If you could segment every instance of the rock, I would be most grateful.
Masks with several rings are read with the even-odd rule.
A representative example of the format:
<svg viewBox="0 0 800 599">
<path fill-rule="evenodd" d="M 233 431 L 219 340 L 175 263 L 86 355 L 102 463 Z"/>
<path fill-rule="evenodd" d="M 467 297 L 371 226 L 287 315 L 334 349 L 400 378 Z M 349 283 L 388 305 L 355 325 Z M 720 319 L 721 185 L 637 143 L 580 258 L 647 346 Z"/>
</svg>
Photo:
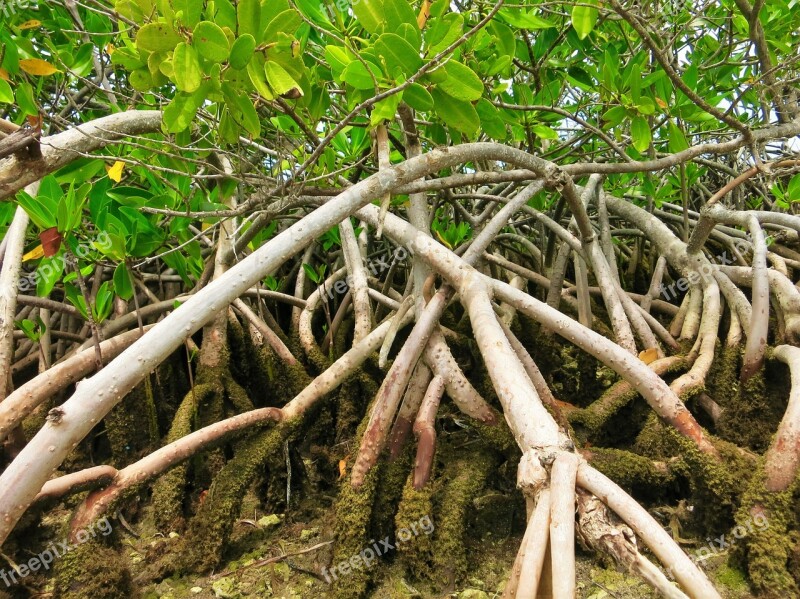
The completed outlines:
<svg viewBox="0 0 800 599">
<path fill-rule="evenodd" d="M 264 529 L 268 529 L 280 525 L 282 521 L 282 515 L 275 514 L 271 514 L 263 517 L 259 519 L 257 523 L 260 528 Z"/>
<path fill-rule="evenodd" d="M 241 595 L 236 588 L 235 581 L 231 578 L 225 577 L 216 581 L 211 585 L 216 597 L 219 597 L 225 599 L 238 599 Z"/>
</svg>

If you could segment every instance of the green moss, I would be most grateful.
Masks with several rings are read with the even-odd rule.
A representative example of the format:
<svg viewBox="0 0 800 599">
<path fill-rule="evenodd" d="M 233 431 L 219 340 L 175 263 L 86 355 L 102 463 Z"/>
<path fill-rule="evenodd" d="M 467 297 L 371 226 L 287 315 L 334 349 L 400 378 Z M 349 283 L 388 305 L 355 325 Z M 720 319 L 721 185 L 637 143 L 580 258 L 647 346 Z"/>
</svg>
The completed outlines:
<svg viewBox="0 0 800 599">
<path fill-rule="evenodd" d="M 371 528 L 371 522 L 381 468 L 372 468 L 367 474 L 362 485 L 356 489 L 351 484 L 349 470 L 341 482 L 335 510 L 335 544 L 332 568 L 350 560 L 352 556 L 358 555 L 367 547 L 371 547 L 376 541 Z M 358 568 L 334 582 L 332 596 L 338 599 L 358 599 L 365 596 L 372 577 L 372 571 L 362 568 Z"/>
<path fill-rule="evenodd" d="M 751 585 L 757 591 L 771 597 L 782 597 L 797 596 L 800 590 L 789 569 L 797 543 L 797 535 L 792 534 L 790 527 L 796 524 L 796 503 L 793 495 L 797 492 L 797 481 L 791 488 L 779 493 L 771 493 L 765 490 L 765 477 L 762 460 L 742 499 L 741 506 L 736 515 L 736 524 L 746 529 L 748 533 L 737 547 L 740 553 L 739 557 L 745 562 Z"/>
<path fill-rule="evenodd" d="M 590 460 L 591 465 L 610 478 L 628 492 L 638 498 L 647 497 L 652 499 L 665 497 L 676 487 L 676 474 L 665 468 L 657 468 L 651 459 L 623 450 L 592 447 L 590 451 L 591 455 Z"/>
<path fill-rule="evenodd" d="M 654 412 L 651 412 L 647 418 L 645 424 L 635 439 L 631 447 L 631 451 L 642 456 L 657 460 L 667 459 L 677 455 L 680 450 L 680 446 L 676 441 L 675 437 L 667 434 L 667 428 L 659 419 Z"/>
<path fill-rule="evenodd" d="M 724 408 L 738 396 L 739 382 L 739 360 L 740 348 L 723 345 L 712 364 L 707 380 L 707 385 L 710 395 Z"/>
<path fill-rule="evenodd" d="M 149 375 L 143 382 L 138 385 L 115 406 L 104 419 L 106 433 L 111 449 L 113 457 L 112 464 L 119 467 L 126 465 L 154 445 L 159 437 L 157 417 L 152 386 Z"/>
<path fill-rule="evenodd" d="M 720 459 L 718 460 L 698 450 L 695 444 L 677 433 L 674 429 L 665 427 L 668 433 L 681 448 L 680 454 L 683 460 L 673 463 L 676 472 L 682 473 L 690 482 L 695 521 L 700 530 L 712 532 L 729 529 L 732 523 L 733 515 L 739 504 L 742 486 L 746 485 L 753 473 L 754 462 L 742 454 L 738 447 L 721 439 L 709 438 L 719 453 Z"/>
<path fill-rule="evenodd" d="M 162 476 L 154 483 L 152 503 L 155 515 L 157 528 L 162 531 L 183 530 L 183 509 L 185 489 L 189 467 L 189 462 L 185 462 L 172 469 Z M 197 386 L 185 396 L 175 416 L 165 442 L 167 444 L 187 435 L 192 432 L 198 403 L 207 395 L 216 392 L 213 386 L 206 384 L 202 384 Z"/>
<path fill-rule="evenodd" d="M 393 462 L 381 464 L 379 487 L 375 500 L 372 518 L 372 529 L 375 536 L 381 538 L 388 536 L 393 536 L 395 528 L 395 516 L 398 505 L 404 493 L 404 487 L 409 476 L 409 472 L 413 467 L 410 451 L 405 451 Z"/>
<path fill-rule="evenodd" d="M 426 486 L 419 490 L 414 489 L 413 482 L 413 473 L 408 478 L 403 490 L 402 498 L 395 519 L 395 530 L 410 529 L 413 523 L 418 525 L 420 520 L 433 514 L 433 503 L 432 496 L 436 485 L 430 481 Z M 423 534 L 416 537 L 413 543 L 403 543 L 398 545 L 398 551 L 404 565 L 414 578 L 418 580 L 433 580 L 435 573 L 433 565 L 434 555 L 433 537 Z"/>
<path fill-rule="evenodd" d="M 182 554 L 179 561 L 181 566 L 194 571 L 206 572 L 218 565 L 235 521 L 239 516 L 242 501 L 247 490 L 268 458 L 282 452 L 284 441 L 299 431 L 303 423 L 302 417 L 280 423 L 273 428 L 255 433 L 238 444 L 233 457 L 220 471 L 209 488 L 207 496 L 192 521 L 182 544 Z"/>
<path fill-rule="evenodd" d="M 55 587 L 53 596 L 57 599 L 125 599 L 138 596 L 133 587 L 130 574 L 124 561 L 115 549 L 96 539 L 92 539 L 77 546 L 57 560 L 55 568 Z"/>
<path fill-rule="evenodd" d="M 435 498 L 434 568 L 440 580 L 444 580 L 444 588 L 453 588 L 455 582 L 466 575 L 468 566 L 464 537 L 465 523 L 473 500 L 483 488 L 491 472 L 497 465 L 497 461 L 487 447 L 477 447 L 464 455 L 447 461 L 443 475 L 443 491 Z"/>
<path fill-rule="evenodd" d="M 739 445 L 760 452 L 765 450 L 776 427 L 777 423 L 773 414 L 774 410 L 766 393 L 763 370 L 752 377 L 743 385 L 739 385 L 739 392 L 730 398 L 723 413 L 718 422 L 718 431 L 721 436 Z"/>
<path fill-rule="evenodd" d="M 723 586 L 732 591 L 739 593 L 747 591 L 748 587 L 746 576 L 740 569 L 724 563 L 714 574 L 714 579 L 719 585 Z"/>
</svg>

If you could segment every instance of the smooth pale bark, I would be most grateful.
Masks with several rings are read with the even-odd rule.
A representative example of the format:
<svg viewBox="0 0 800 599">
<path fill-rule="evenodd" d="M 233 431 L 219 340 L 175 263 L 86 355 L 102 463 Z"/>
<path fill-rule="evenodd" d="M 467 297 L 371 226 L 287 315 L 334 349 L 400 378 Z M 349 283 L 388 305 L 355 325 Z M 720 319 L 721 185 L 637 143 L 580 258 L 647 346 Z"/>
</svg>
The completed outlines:
<svg viewBox="0 0 800 599">
<path fill-rule="evenodd" d="M 459 408 L 461 412 L 486 424 L 493 424 L 495 420 L 494 412 L 469 381 L 462 371 L 446 343 L 443 335 L 439 327 L 434 329 L 424 351 L 424 358 L 430 369 L 437 375 L 443 378 L 447 394 Z"/>
<path fill-rule="evenodd" d="M 0 543 L 4 541 L 48 478 L 93 427 L 91 420 L 100 420 L 137 384 L 183 343 L 185 339 L 201 328 L 234 300 L 322 234 L 371 201 L 398 186 L 409 183 L 441 169 L 474 160 L 492 160 L 521 165 L 544 173 L 551 164 L 515 149 L 493 143 L 476 143 L 435 150 L 382 171 L 353 186 L 277 235 L 190 298 L 96 375 L 78 386 L 75 393 L 61 408 L 63 413 L 58 420 L 48 421 L 0 476 Z M 131 113 L 121 113 L 108 119 Z M 67 132 L 82 136 L 80 132 Z"/>
<path fill-rule="evenodd" d="M 652 301 L 654 299 L 659 298 L 664 273 L 667 262 L 665 256 L 659 256 L 655 266 L 648 291 L 642 300 L 640 306 L 649 313 Z"/>
<path fill-rule="evenodd" d="M 532 516 L 529 521 L 525 536 L 529 538 L 525 546 L 525 552 L 521 556 L 519 566 L 520 572 L 516 593 L 512 596 L 516 599 L 536 599 L 540 581 L 542 577 L 544 564 L 549 540 L 551 505 L 550 489 L 543 489 L 540 493 Z"/>
<path fill-rule="evenodd" d="M 40 141 L 42 158 L 34 160 L 11 157 L 0 164 L 0 200 L 8 200 L 18 191 L 88 153 L 93 152 L 125 137 L 160 131 L 162 113 L 160 111 L 132 110 L 109 115 L 78 126 L 61 133 L 44 137 Z"/>
<path fill-rule="evenodd" d="M 539 401 L 532 402 L 527 398 L 539 396 L 497 321 L 486 291 L 492 288 L 496 298 L 507 302 L 597 358 L 632 384 L 659 416 L 696 444 L 704 452 L 717 457 L 717 451 L 705 437 L 702 429 L 685 406 L 664 381 L 636 356 L 631 355 L 617 344 L 545 304 L 505 283 L 481 275 L 456 255 L 431 239 L 418 234 L 409 224 L 388 213 L 384 225 L 386 234 L 417 253 L 435 269 L 457 286 L 463 304 L 467 308 L 475 335 L 511 429 L 521 449 L 557 444 L 557 425 Z M 369 206 L 359 211 L 359 217 L 373 224 L 378 214 Z M 509 416 L 518 409 L 523 417 Z"/>
<path fill-rule="evenodd" d="M 787 333 L 792 342 L 800 342 L 800 291 L 789 278 L 776 270 L 767 269 L 771 296 L 777 300 L 783 314 Z M 735 285 L 752 286 L 753 276 L 753 269 L 739 266 L 725 266 L 719 268 Z M 742 326 L 748 330 L 749 321 L 742 320 Z"/>
<path fill-rule="evenodd" d="M 294 291 L 295 297 L 302 300 L 305 294 L 306 281 L 307 277 L 305 268 L 300 267 L 297 272 Z M 292 308 L 291 323 L 291 332 L 298 332 L 302 308 L 295 306 Z M 302 257 L 301 264 L 308 264 L 313 254 L 315 244 L 311 243 L 305 250 Z"/>
<path fill-rule="evenodd" d="M 780 492 L 785 490 L 795 479 L 800 463 L 800 349 L 786 345 L 775 347 L 774 356 L 789 366 L 791 378 L 791 390 L 788 405 L 777 431 L 765 455 L 766 488 L 771 492 Z"/>
<path fill-rule="evenodd" d="M 651 370 L 637 357 L 631 355 L 615 343 L 562 314 L 550 308 L 541 302 L 500 282 L 490 281 L 496 296 L 516 305 L 518 310 L 549 327 L 562 337 L 570 341 L 608 366 L 626 380 L 640 393 L 659 416 L 696 444 L 703 452 L 716 456 L 716 448 L 706 439 L 702 429 L 684 405 L 664 381 Z"/>
<path fill-rule="evenodd" d="M 347 279 L 351 292 L 355 319 L 354 338 L 353 343 L 357 343 L 368 335 L 372 327 L 372 320 L 367 281 L 367 275 L 351 221 L 347 218 L 339 224 L 342 247 L 345 263 L 349 274 Z"/>
<path fill-rule="evenodd" d="M 28 215 L 21 207 L 17 207 L 13 220 L 4 238 L 6 245 L 5 251 L 0 272 L 0 403 L 4 400 L 10 388 L 11 365 L 14 357 L 14 345 L 13 334 L 15 327 L 15 319 L 21 267 L 21 261 L 24 248 L 25 237 L 29 221 Z M 35 189 L 29 187 L 28 192 L 35 194 Z"/>
<path fill-rule="evenodd" d="M 580 459 L 574 454 L 563 452 L 556 457 L 551 470 L 551 508 L 550 537 L 552 560 L 553 599 L 574 599 L 576 594 L 575 543 L 575 509 L 576 495 L 575 491 L 577 470 Z"/>
<path fill-rule="evenodd" d="M 73 493 L 88 486 L 96 486 L 110 483 L 118 473 L 117 469 L 108 465 L 102 465 L 89 468 L 73 473 L 68 474 L 48 481 L 37 496 L 34 501 L 39 501 L 43 499 L 58 499 Z"/>
<path fill-rule="evenodd" d="M 400 350 L 376 395 L 376 400 L 372 409 L 351 474 L 351 483 L 357 487 L 362 484 L 368 471 L 376 462 L 387 441 L 389 431 L 418 360 L 437 326 L 440 313 L 438 306 L 442 306 L 441 311 L 446 307 L 450 294 L 440 289 L 434 296 L 420 315 L 408 338 Z M 387 213 L 384 218 L 389 218 L 393 215 Z M 377 226 L 378 220 L 373 224 Z"/>
<path fill-rule="evenodd" d="M 448 304 L 451 294 L 446 286 L 439 290 L 421 310 L 422 297 L 416 297 L 418 311 L 417 322 L 410 335 L 398 354 L 380 388 L 352 470 L 351 481 L 354 486 L 359 486 L 370 468 L 374 465 L 387 441 L 389 430 L 420 355 L 424 352 L 428 366 L 444 379 L 448 394 L 466 414 L 488 423 L 494 422 L 493 412 L 464 376 L 438 330 L 438 322 Z M 476 261 L 497 233 L 514 213 L 543 187 L 541 181 L 529 185 L 495 215 L 467 249 L 463 259 L 467 263 Z M 376 220 L 368 220 L 374 227 L 385 226 L 387 219 L 397 220 L 393 215 L 379 213 Z M 426 233 L 406 223 L 418 235 L 430 239 Z M 413 245 L 407 246 L 400 241 L 400 246 L 413 250 Z M 428 271 L 417 268 L 417 273 Z M 419 261 L 415 255 L 415 265 Z"/>
<path fill-rule="evenodd" d="M 397 334 L 400 330 L 399 323 L 406 313 L 414 307 L 414 297 L 409 294 L 401 303 L 392 319 L 392 326 L 383 343 L 379 353 L 379 368 L 384 369 L 388 363 L 388 357 Z"/>
<path fill-rule="evenodd" d="M 741 375 L 742 382 L 746 381 L 762 368 L 767 344 L 767 338 L 769 331 L 769 284 L 766 259 L 767 247 L 763 232 L 757 218 L 749 215 L 747 222 L 753 242 L 752 283 L 752 310 L 751 325 L 747 335 Z"/>
<path fill-rule="evenodd" d="M 301 344 L 307 353 L 311 353 L 317 345 L 312 330 L 312 318 L 314 312 L 323 300 L 323 290 L 327 290 L 329 294 L 335 290 L 334 285 L 346 275 L 347 271 L 345 266 L 330 275 L 325 281 L 323 285 L 319 286 L 306 300 L 306 305 L 300 312 L 298 323 L 298 333 Z"/>
<path fill-rule="evenodd" d="M 540 370 L 527 350 L 507 324 L 500 319 L 500 323 L 506 336 L 511 344 L 524 367 L 539 396 L 551 409 L 556 408 L 556 400 L 545 379 Z"/>
<path fill-rule="evenodd" d="M 591 329 L 592 323 L 592 313 L 587 270 L 584 261 L 575 254 L 573 262 L 575 272 L 578 308 L 578 320 L 584 326 Z"/>
<path fill-rule="evenodd" d="M 11 430 L 18 425 L 41 404 L 68 386 L 96 370 L 95 348 L 89 348 L 59 363 L 13 391 L 0 405 L 0 441 L 4 440 Z M 100 346 L 103 358 L 106 363 L 114 358 L 141 336 L 141 332 L 136 329 L 102 342 Z M 145 331 L 150 329 L 155 325 L 146 325 Z"/>
</svg>

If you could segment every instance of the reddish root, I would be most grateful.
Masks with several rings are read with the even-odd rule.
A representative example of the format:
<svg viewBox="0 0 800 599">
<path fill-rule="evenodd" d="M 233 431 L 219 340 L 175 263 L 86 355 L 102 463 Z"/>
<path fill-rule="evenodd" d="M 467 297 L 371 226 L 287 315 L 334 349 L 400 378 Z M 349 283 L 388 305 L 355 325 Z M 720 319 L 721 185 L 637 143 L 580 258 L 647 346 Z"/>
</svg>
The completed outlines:
<svg viewBox="0 0 800 599">
<path fill-rule="evenodd" d="M 414 472 L 414 488 L 419 491 L 429 481 L 432 469 L 436 445 L 435 419 L 444 389 L 444 381 L 441 376 L 435 375 L 431 381 L 426 392 L 420 409 L 414 424 L 413 430 L 418 443 Z"/>
</svg>

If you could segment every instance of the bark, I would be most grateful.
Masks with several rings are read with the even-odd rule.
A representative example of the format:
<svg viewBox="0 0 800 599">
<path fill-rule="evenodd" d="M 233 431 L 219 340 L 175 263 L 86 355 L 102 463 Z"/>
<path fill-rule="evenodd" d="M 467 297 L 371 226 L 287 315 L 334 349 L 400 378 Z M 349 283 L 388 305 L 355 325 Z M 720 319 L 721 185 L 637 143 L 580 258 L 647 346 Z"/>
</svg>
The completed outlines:
<svg viewBox="0 0 800 599">
<path fill-rule="evenodd" d="M 40 143 L 42 156 L 38 159 L 21 159 L 15 156 L 0 164 L 0 200 L 8 200 L 18 191 L 86 154 L 93 152 L 125 137 L 157 132 L 161 126 L 162 115 L 161 111 L 130 110 L 103 117 L 75 127 L 64 132 L 41 138 Z"/>
</svg>

